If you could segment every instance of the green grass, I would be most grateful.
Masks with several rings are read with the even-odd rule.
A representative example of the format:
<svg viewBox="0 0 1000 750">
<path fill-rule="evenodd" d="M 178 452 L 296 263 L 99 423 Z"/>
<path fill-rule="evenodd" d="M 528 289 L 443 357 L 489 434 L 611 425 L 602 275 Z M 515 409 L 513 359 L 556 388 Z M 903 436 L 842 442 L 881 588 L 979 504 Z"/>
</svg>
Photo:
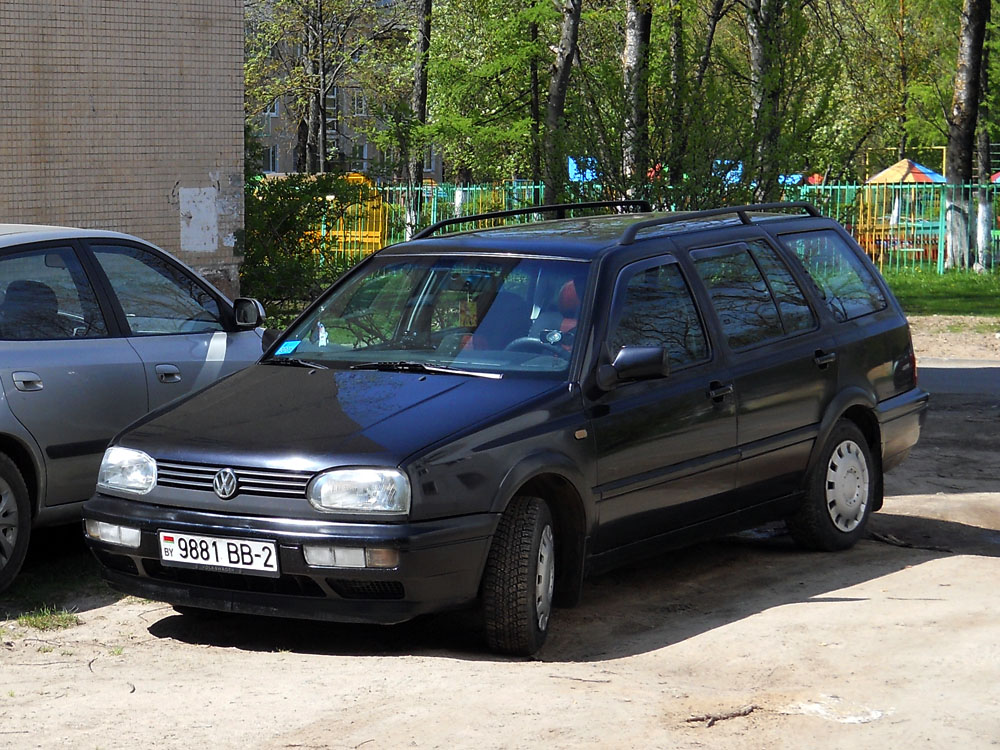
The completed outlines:
<svg viewBox="0 0 1000 750">
<path fill-rule="evenodd" d="M 40 630 L 56 630 L 70 628 L 82 623 L 78 616 L 74 613 L 64 609 L 56 609 L 46 606 L 18 615 L 17 621 L 20 626 Z"/>
<path fill-rule="evenodd" d="M 944 274 L 917 266 L 910 269 L 893 270 L 885 269 L 883 275 L 907 314 L 974 315 L 1000 317 L 1000 273 L 977 274 L 972 272 L 951 271 Z"/>
</svg>

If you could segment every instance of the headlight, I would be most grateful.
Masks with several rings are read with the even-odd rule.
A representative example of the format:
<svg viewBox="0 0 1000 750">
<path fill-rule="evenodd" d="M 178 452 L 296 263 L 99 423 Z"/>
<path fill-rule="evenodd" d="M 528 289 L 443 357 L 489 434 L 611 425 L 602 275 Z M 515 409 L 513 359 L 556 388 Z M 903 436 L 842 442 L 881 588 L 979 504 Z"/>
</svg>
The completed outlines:
<svg viewBox="0 0 1000 750">
<path fill-rule="evenodd" d="M 113 445 L 105 451 L 98 477 L 98 487 L 146 495 L 156 484 L 156 462 L 144 452 Z"/>
<path fill-rule="evenodd" d="M 331 470 L 320 474 L 309 484 L 308 495 L 310 503 L 319 510 L 331 512 L 397 514 L 408 512 L 410 507 L 410 490 L 409 481 L 405 474 L 395 469 L 380 469 L 356 468 Z"/>
</svg>

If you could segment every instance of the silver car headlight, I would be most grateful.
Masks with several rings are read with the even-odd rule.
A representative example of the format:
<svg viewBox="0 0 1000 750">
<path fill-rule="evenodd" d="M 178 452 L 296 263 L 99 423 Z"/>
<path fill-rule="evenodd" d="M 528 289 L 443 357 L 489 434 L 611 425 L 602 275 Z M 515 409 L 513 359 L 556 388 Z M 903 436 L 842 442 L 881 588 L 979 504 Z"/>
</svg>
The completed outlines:
<svg viewBox="0 0 1000 750">
<path fill-rule="evenodd" d="M 410 485 L 407 476 L 397 469 L 353 468 L 329 470 L 320 474 L 313 479 L 308 488 L 308 497 L 311 504 L 320 511 L 331 512 L 386 514 L 408 513 L 410 506 Z"/>
<path fill-rule="evenodd" d="M 155 460 L 142 451 L 112 445 L 105 451 L 98 477 L 98 487 L 112 490 L 125 491 L 137 494 L 145 494 L 151 491 L 156 483 L 156 465 Z"/>
</svg>

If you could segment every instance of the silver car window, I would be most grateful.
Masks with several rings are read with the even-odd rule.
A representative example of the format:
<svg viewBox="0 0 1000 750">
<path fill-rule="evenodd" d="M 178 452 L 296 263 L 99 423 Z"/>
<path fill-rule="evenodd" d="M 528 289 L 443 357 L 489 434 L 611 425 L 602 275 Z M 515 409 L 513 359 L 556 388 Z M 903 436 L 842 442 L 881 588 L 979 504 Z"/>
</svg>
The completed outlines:
<svg viewBox="0 0 1000 750">
<path fill-rule="evenodd" d="M 72 247 L 49 247 L 4 253 L 0 258 L 0 338 L 8 340 L 45 340 L 106 337 L 108 333 L 106 323 L 98 305 L 94 291 Z"/>
<path fill-rule="evenodd" d="M 218 301 L 193 278 L 159 255 L 132 245 L 104 245 L 92 244 L 91 248 L 103 268 L 122 307 L 133 335 L 148 335 L 224 331 Z"/>
</svg>

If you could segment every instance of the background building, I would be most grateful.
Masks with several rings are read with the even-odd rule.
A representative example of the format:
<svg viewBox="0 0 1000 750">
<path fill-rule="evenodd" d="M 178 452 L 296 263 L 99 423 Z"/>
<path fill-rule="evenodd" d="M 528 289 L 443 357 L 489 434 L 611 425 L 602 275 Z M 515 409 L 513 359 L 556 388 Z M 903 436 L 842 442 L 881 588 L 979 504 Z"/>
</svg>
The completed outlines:
<svg viewBox="0 0 1000 750">
<path fill-rule="evenodd" d="M 335 87 L 326 99 L 327 135 L 330 152 L 329 160 L 332 167 L 352 172 L 363 173 L 375 180 L 403 180 L 398 164 L 395 169 L 386 164 L 385 157 L 366 135 L 366 130 L 374 123 L 378 127 L 363 91 L 355 87 Z M 278 99 L 258 117 L 258 130 L 264 151 L 262 170 L 267 173 L 289 173 L 299 171 L 298 121 L 285 101 Z M 444 166 L 436 150 L 428 149 L 424 156 L 424 168 L 423 179 L 442 183 Z"/>
<path fill-rule="evenodd" d="M 4 136 L 0 141 L 0 222 L 71 225 L 116 230 L 138 235 L 178 255 L 231 295 L 238 290 L 238 259 L 234 256 L 235 232 L 243 226 L 243 0 L 5 0 L 0 7 L 0 100 L 4 107 Z"/>
</svg>

